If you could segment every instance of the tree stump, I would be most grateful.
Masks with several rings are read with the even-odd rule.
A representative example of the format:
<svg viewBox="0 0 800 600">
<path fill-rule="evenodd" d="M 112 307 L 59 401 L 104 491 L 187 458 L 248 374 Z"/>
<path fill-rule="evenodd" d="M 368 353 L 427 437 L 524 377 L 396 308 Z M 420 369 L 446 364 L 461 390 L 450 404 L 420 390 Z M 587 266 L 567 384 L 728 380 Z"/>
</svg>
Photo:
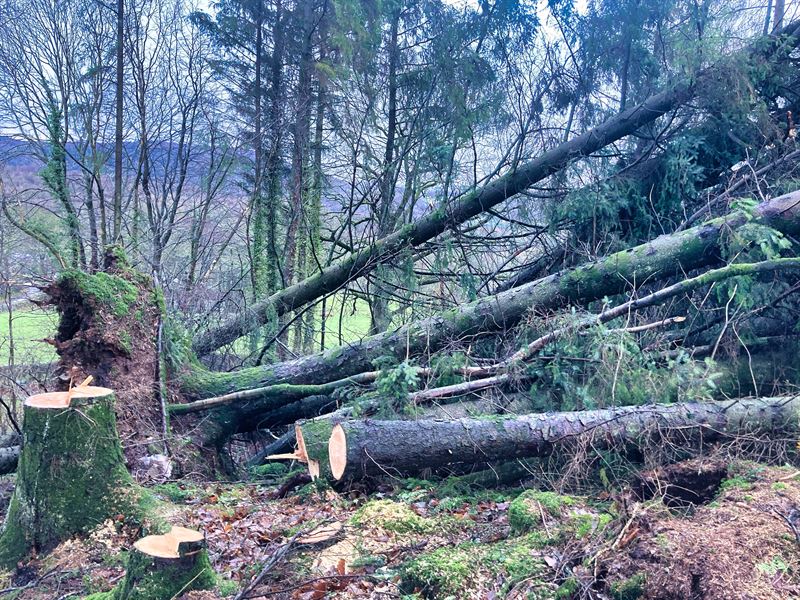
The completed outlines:
<svg viewBox="0 0 800 600">
<path fill-rule="evenodd" d="M 24 404 L 23 442 L 18 464 L 16 486 L 0 536 L 0 565 L 13 568 L 18 561 L 33 552 L 47 551 L 75 534 L 87 532 L 108 519 L 120 514 L 129 517 L 140 517 L 140 493 L 125 467 L 115 419 L 115 397 L 111 389 L 86 385 L 74 388 L 67 392 L 46 393 L 29 397 Z"/>
<path fill-rule="evenodd" d="M 205 538 L 202 532 L 180 527 L 173 526 L 169 532 L 163 535 L 154 535 L 145 537 L 135 542 L 134 548 L 129 557 L 125 579 L 115 591 L 115 600 L 161 600 L 175 597 L 187 591 L 211 588 L 215 583 L 216 579 L 205 548 Z"/>
</svg>

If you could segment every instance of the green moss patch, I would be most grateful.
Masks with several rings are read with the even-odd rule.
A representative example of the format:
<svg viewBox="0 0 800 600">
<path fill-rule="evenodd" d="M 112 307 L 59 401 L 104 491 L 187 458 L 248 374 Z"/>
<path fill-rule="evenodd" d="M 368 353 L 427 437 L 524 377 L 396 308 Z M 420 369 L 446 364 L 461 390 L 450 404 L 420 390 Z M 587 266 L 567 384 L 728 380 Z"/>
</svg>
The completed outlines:
<svg viewBox="0 0 800 600">
<path fill-rule="evenodd" d="M 644 573 L 638 573 L 623 581 L 611 585 L 611 592 L 613 600 L 637 600 L 644 596 L 644 589 L 646 578 Z"/>
<path fill-rule="evenodd" d="M 406 505 L 390 500 L 376 500 L 367 503 L 357 511 L 353 518 L 353 524 L 362 526 L 371 524 L 396 533 L 415 533 L 419 534 L 430 533 L 441 526 L 436 520 L 419 516 Z"/>
<path fill-rule="evenodd" d="M 91 300 L 97 305 L 101 305 L 109 307 L 113 314 L 119 318 L 130 314 L 132 306 L 138 301 L 139 291 L 134 284 L 120 277 L 101 272 L 94 274 L 88 274 L 78 270 L 68 270 L 61 276 L 60 285 L 71 283 L 79 290 L 82 296 Z"/>
<path fill-rule="evenodd" d="M 585 538 L 603 532 L 613 518 L 609 513 L 596 513 L 579 510 L 569 512 L 567 527 L 577 538 Z"/>
<path fill-rule="evenodd" d="M 563 496 L 550 491 L 527 490 L 510 503 L 508 512 L 510 525 L 513 531 L 518 532 L 530 531 L 542 525 L 542 515 L 546 513 L 554 517 L 560 517 L 564 509 L 576 504 L 576 500 L 569 496 Z"/>
<path fill-rule="evenodd" d="M 549 541 L 538 531 L 520 537 L 488 545 L 482 545 L 472 542 L 463 543 L 453 547 L 443 547 L 421 555 L 405 563 L 401 568 L 401 587 L 405 592 L 417 592 L 428 598 L 455 598 L 482 597 L 484 587 L 494 585 L 499 578 L 504 582 L 500 593 L 506 593 L 519 582 L 528 580 L 530 596 L 544 600 L 555 598 L 555 588 L 548 580 L 549 568 L 539 556 L 540 551 Z"/>
</svg>

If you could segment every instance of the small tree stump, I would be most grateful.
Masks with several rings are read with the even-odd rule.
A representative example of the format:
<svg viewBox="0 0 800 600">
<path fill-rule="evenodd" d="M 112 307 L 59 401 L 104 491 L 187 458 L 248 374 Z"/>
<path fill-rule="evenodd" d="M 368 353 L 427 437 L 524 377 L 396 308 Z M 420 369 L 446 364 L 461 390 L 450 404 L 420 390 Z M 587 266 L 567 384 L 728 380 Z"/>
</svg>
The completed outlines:
<svg viewBox="0 0 800 600">
<path fill-rule="evenodd" d="M 186 528 L 173 526 L 169 532 L 163 535 L 147 536 L 135 542 L 134 549 L 130 554 L 125 578 L 116 597 L 120 600 L 159 600 L 176 597 L 186 591 L 211 588 L 215 584 L 216 579 L 205 548 L 205 538 L 203 533 Z"/>
<path fill-rule="evenodd" d="M 173 526 L 167 534 L 147 536 L 137 541 L 129 555 L 125 579 L 111 591 L 98 593 L 88 596 L 84 600 L 168 600 L 179 596 L 188 591 L 212 588 L 215 584 L 216 578 L 207 555 L 204 536 L 202 532 L 181 527 Z"/>
<path fill-rule="evenodd" d="M 126 469 L 116 426 L 114 406 L 115 398 L 111 389 L 86 385 L 74 388 L 70 391 L 41 394 L 30 397 L 24 403 L 23 443 L 17 470 L 16 486 L 0 536 L 0 565 L 10 567 L 32 552 L 44 552 L 76 534 L 89 531 L 107 519 L 121 514 L 130 517 L 139 516 L 139 492 Z"/>
</svg>

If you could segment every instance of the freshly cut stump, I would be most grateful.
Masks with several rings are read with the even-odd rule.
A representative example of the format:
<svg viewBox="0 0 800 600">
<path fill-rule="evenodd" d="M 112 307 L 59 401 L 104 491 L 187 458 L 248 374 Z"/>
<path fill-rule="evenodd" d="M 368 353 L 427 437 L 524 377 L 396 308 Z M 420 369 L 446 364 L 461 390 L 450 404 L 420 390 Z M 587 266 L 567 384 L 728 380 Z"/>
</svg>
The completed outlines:
<svg viewBox="0 0 800 600">
<path fill-rule="evenodd" d="M 216 580 L 205 547 L 205 535 L 201 532 L 181 527 L 173 526 L 169 532 L 163 535 L 147 536 L 134 543 L 134 549 L 130 555 L 125 578 L 116 597 L 120 600 L 160 600 L 179 596 L 185 591 L 212 588 Z"/>
<path fill-rule="evenodd" d="M 84 600 L 167 600 L 181 596 L 184 592 L 212 588 L 217 581 L 207 554 L 204 533 L 182 527 L 173 526 L 168 533 L 161 535 L 149 535 L 137 541 L 129 555 L 125 578 L 117 587 L 108 592 L 99 593 L 89 596 Z"/>
<path fill-rule="evenodd" d="M 48 551 L 61 542 L 77 534 L 89 531 L 107 519 L 120 515 L 135 518 L 139 516 L 139 492 L 125 467 L 115 419 L 113 390 L 107 388 L 83 385 L 66 392 L 55 392 L 31 396 L 24 403 L 23 443 L 18 463 L 16 486 L 0 536 L 0 566 L 15 567 L 18 561 L 32 553 Z"/>
</svg>

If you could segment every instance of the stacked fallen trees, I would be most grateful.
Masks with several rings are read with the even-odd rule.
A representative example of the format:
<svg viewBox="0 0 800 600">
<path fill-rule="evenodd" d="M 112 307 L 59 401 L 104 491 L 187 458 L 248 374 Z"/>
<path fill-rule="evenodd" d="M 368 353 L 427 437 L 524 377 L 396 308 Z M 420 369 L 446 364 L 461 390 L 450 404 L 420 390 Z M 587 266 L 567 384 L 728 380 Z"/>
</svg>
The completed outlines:
<svg viewBox="0 0 800 600">
<path fill-rule="evenodd" d="M 731 234 L 754 222 L 788 235 L 800 234 L 800 192 L 762 202 L 750 215 L 737 211 L 693 228 L 662 236 L 628 250 L 495 294 L 349 345 L 286 362 L 225 373 L 208 371 L 196 361 L 193 353 L 168 339 L 173 389 L 189 402 L 168 407 L 178 431 L 186 432 L 199 446 L 221 448 L 233 434 L 292 423 L 341 408 L 333 393 L 341 388 L 372 385 L 377 375 L 373 361 L 387 356 L 401 361 L 433 353 L 458 340 L 464 341 L 512 328 L 534 312 L 551 313 L 566 306 L 583 305 L 685 275 L 690 272 L 722 266 L 726 263 L 725 248 Z M 725 65 L 707 69 L 692 80 L 673 87 L 531 161 L 365 249 L 354 254 L 309 279 L 287 288 L 221 327 L 196 337 L 191 345 L 198 355 L 208 353 L 261 325 L 270 316 L 285 314 L 363 275 L 407 246 L 418 246 L 528 188 L 572 162 L 630 134 L 692 98 L 698 89 L 716 82 Z M 76 329 L 85 334 L 81 341 L 90 338 L 97 323 L 75 310 L 88 286 L 77 287 L 66 308 L 73 312 L 58 338 L 60 354 L 81 347 Z M 787 56 L 798 42 L 799 21 L 782 30 L 782 38 L 757 42 L 745 55 L 756 62 Z M 166 431 L 167 419 L 160 412 L 164 395 L 151 392 L 161 388 L 160 381 L 144 381 L 140 396 L 153 395 L 160 403 L 150 402 L 152 422 L 162 420 Z M 496 376 L 502 367 L 467 367 L 459 374 L 471 381 Z M 149 345 L 137 354 L 126 354 L 117 348 L 120 360 L 139 361 L 157 354 Z M 136 281 L 137 298 L 147 296 L 149 282 Z M 80 367 L 85 358 L 73 352 L 72 365 L 67 355 L 66 368 Z M 129 302 L 119 308 L 137 316 L 139 303 Z M 147 336 L 155 320 L 148 318 L 142 337 Z M 100 307 L 96 314 L 117 315 Z M 112 335 L 114 323 L 103 324 Z M 121 277 L 127 276 L 127 269 L 118 269 Z M 103 352 L 92 352 L 92 357 L 103 357 Z"/>
<path fill-rule="evenodd" d="M 759 204 L 751 215 L 737 211 L 688 230 L 659 237 L 647 243 L 576 268 L 565 270 L 530 283 L 401 327 L 394 331 L 369 337 L 348 346 L 274 365 L 246 369 L 233 373 L 213 373 L 194 368 L 181 374 L 182 389 L 189 394 L 198 395 L 219 390 L 228 393 L 192 403 L 170 407 L 175 415 L 199 411 L 209 411 L 206 443 L 218 445 L 233 433 L 288 423 L 335 409 L 337 404 L 322 395 L 344 386 L 368 384 L 376 378 L 372 361 L 383 356 L 395 356 L 398 360 L 438 350 L 453 340 L 489 334 L 511 327 L 533 311 L 546 312 L 571 304 L 585 304 L 629 290 L 634 282 L 653 284 L 683 273 L 722 264 L 726 240 L 738 229 L 753 223 L 769 226 L 786 235 L 800 235 L 800 192 L 794 192 Z M 761 270 L 796 268 L 795 259 L 781 259 L 771 264 L 730 265 L 694 278 L 689 278 L 653 294 L 651 303 L 702 285 L 711 285 L 715 280 Z M 602 322 L 649 304 L 639 297 L 598 319 L 589 317 L 587 323 Z M 462 374 L 472 380 L 495 375 L 500 367 L 472 367 Z M 303 393 L 315 394 L 313 402 L 304 401 Z M 437 397 L 436 392 L 424 391 L 420 396 Z"/>
<path fill-rule="evenodd" d="M 476 190 L 471 190 L 449 204 L 321 270 L 313 276 L 279 291 L 216 328 L 194 338 L 192 346 L 197 355 L 204 355 L 232 342 L 276 317 L 290 312 L 339 289 L 349 282 L 368 273 L 407 247 L 417 247 L 435 238 L 447 230 L 464 223 L 561 170 L 573 161 L 587 156 L 629 135 L 694 98 L 700 90 L 717 88 L 732 68 L 724 62 L 698 72 L 693 78 L 652 96 L 641 103 L 607 120 L 599 126 L 563 143 Z M 738 62 L 752 65 L 754 73 L 763 73 L 763 63 L 789 55 L 800 41 L 800 21 L 795 21 L 768 37 L 760 39 L 735 58 Z"/>
<path fill-rule="evenodd" d="M 800 405 L 800 396 L 622 407 L 597 410 L 484 418 L 469 418 L 453 420 L 347 420 L 327 428 L 299 425 L 297 459 L 307 463 L 312 476 L 322 476 L 340 482 L 371 476 L 411 475 L 424 470 L 457 463 L 466 464 L 506 461 L 517 458 L 540 458 L 562 451 L 584 440 L 595 450 L 612 448 L 639 447 L 671 440 L 685 447 L 692 443 L 709 443 L 744 435 L 764 435 L 795 434 L 800 426 L 797 416 Z M 324 447 L 327 455 L 320 463 L 320 449 Z"/>
</svg>

